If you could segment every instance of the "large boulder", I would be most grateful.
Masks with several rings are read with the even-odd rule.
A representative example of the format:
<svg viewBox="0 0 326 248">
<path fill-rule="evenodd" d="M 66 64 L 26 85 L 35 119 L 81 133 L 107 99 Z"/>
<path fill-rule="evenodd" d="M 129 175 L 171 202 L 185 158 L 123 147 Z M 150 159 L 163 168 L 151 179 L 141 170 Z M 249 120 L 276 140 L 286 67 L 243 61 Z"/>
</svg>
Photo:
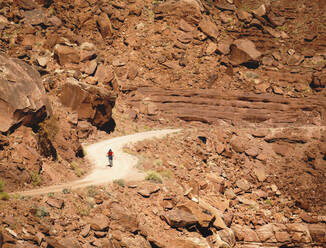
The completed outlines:
<svg viewBox="0 0 326 248">
<path fill-rule="evenodd" d="M 112 109 L 115 103 L 116 95 L 111 91 L 104 87 L 97 86 L 91 85 L 84 83 L 78 81 L 73 78 L 68 78 L 65 83 L 60 94 L 60 97 L 62 104 L 70 108 L 78 113 L 78 120 L 85 120 L 90 122 L 94 125 L 99 128 L 104 129 L 110 128 Z"/>
<path fill-rule="evenodd" d="M 12 128 L 21 124 L 31 126 L 43 120 L 50 110 L 50 106 L 39 74 L 33 67 L 18 59 L 11 58 L 0 52 L 0 128 L 0 132 L 6 132 Z"/>
<path fill-rule="evenodd" d="M 261 52 L 260 52 L 256 49 L 255 45 L 252 41 L 245 39 L 237 39 L 239 40 L 235 40 L 231 46 L 231 56 L 230 60 L 233 65 L 248 64 L 258 64 L 258 60 L 261 55 Z"/>
</svg>

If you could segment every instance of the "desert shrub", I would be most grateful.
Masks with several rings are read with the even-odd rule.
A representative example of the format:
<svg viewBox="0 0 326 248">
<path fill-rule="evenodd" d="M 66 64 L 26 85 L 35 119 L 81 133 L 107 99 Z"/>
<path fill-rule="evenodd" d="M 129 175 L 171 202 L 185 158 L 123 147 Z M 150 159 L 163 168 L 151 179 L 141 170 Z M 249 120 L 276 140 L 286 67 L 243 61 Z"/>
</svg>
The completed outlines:
<svg viewBox="0 0 326 248">
<path fill-rule="evenodd" d="M 30 173 L 31 178 L 31 182 L 33 186 L 39 186 L 41 183 L 42 179 L 40 174 L 36 171 L 32 171 L 31 175 Z"/>
<path fill-rule="evenodd" d="M 54 140 L 57 134 L 58 134 L 59 128 L 58 121 L 56 117 L 55 116 L 51 116 L 51 117 L 47 119 L 41 123 L 39 125 L 40 128 L 39 131 L 40 134 L 45 134 L 50 140 Z"/>
<path fill-rule="evenodd" d="M 80 168 L 76 161 L 73 161 L 70 166 L 71 168 L 74 172 L 76 176 L 81 177 L 84 173 L 83 169 Z"/>
<path fill-rule="evenodd" d="M 52 156 L 54 158 L 52 159 L 57 159 L 57 153 L 52 143 L 54 140 L 59 130 L 58 121 L 56 117 L 52 116 L 39 124 L 38 137 L 38 141 L 41 152 L 43 155 L 48 157 Z"/>
<path fill-rule="evenodd" d="M 77 210 L 77 214 L 81 216 L 88 216 L 90 213 L 90 208 L 88 207 L 78 207 Z"/>
<path fill-rule="evenodd" d="M 269 199 L 267 199 L 266 198 L 265 203 L 272 206 L 273 205 L 273 201 Z"/>
<path fill-rule="evenodd" d="M 0 179 L 0 192 L 3 192 L 5 188 L 5 182 L 4 181 Z"/>
<path fill-rule="evenodd" d="M 96 187 L 94 186 L 89 186 L 87 189 L 87 195 L 90 197 L 95 197 L 97 194 Z"/>
<path fill-rule="evenodd" d="M 159 173 L 162 177 L 169 178 L 170 179 L 173 175 L 171 171 L 167 170 L 164 170 Z"/>
<path fill-rule="evenodd" d="M 67 194 L 71 193 L 71 190 L 67 188 L 64 188 L 62 191 L 63 194 Z"/>
<path fill-rule="evenodd" d="M 155 167 L 161 167 L 163 165 L 163 161 L 161 159 L 157 159 L 153 161 L 154 168 Z"/>
<path fill-rule="evenodd" d="M 41 207 L 37 207 L 35 212 L 35 216 L 41 218 L 46 217 L 44 216 L 48 216 L 50 215 L 48 209 L 42 206 Z"/>
<path fill-rule="evenodd" d="M 9 194 L 6 192 L 0 192 L 0 200 L 8 200 L 9 198 Z"/>
<path fill-rule="evenodd" d="M 152 170 L 148 171 L 147 170 L 145 179 L 151 181 L 158 183 L 162 183 L 162 178 L 161 176 L 158 172 L 154 171 L 150 171 Z"/>
<path fill-rule="evenodd" d="M 125 181 L 122 179 L 117 179 L 113 181 L 113 183 L 118 185 L 122 187 L 125 187 Z"/>
</svg>

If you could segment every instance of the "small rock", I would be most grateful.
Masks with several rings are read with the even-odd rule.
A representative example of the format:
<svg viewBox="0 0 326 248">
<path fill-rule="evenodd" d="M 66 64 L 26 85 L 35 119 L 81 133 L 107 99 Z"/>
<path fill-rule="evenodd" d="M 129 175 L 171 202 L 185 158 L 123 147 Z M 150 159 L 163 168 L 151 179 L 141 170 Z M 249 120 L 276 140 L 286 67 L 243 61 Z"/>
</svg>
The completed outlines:
<svg viewBox="0 0 326 248">
<path fill-rule="evenodd" d="M 60 209 L 62 209 L 64 205 L 64 200 L 55 198 L 49 198 L 46 202 L 49 206 L 54 207 Z"/>
<path fill-rule="evenodd" d="M 97 63 L 96 60 L 93 60 L 89 61 L 82 66 L 84 67 L 80 70 L 83 72 L 89 75 L 93 75 L 95 72 L 97 67 Z"/>
<path fill-rule="evenodd" d="M 42 232 L 37 232 L 35 235 L 35 240 L 39 246 L 40 244 L 41 246 L 41 244 L 45 237 L 44 234 L 40 233 Z"/>
<path fill-rule="evenodd" d="M 290 234 L 289 236 L 288 232 L 280 231 L 276 231 L 275 233 L 275 237 L 278 242 L 289 242 L 291 241 Z"/>
<path fill-rule="evenodd" d="M 267 224 L 257 228 L 256 231 L 257 234 L 259 238 L 262 242 L 271 242 L 276 241 L 274 236 L 273 225 L 274 224 Z"/>
<path fill-rule="evenodd" d="M 249 182 L 245 179 L 241 179 L 236 182 L 237 187 L 246 192 L 247 191 L 251 188 L 251 186 Z"/>
<path fill-rule="evenodd" d="M 6 17 L 5 17 L 1 15 L 0 16 L 0 24 L 8 24 L 9 22 Z"/>
<path fill-rule="evenodd" d="M 37 60 L 38 65 L 40 65 L 40 66 L 45 68 L 47 65 L 49 59 L 47 58 L 49 57 L 43 57 L 45 56 L 41 57 L 38 57 Z"/>
<path fill-rule="evenodd" d="M 79 63 L 80 59 L 80 55 L 77 49 L 75 48 L 63 45 L 56 45 L 54 48 L 54 57 L 58 62 L 61 65 L 63 65 L 71 63 Z"/>
<path fill-rule="evenodd" d="M 203 18 L 199 24 L 199 27 L 203 33 L 212 38 L 217 39 L 217 38 L 219 34 L 217 26 L 212 22 L 209 20 L 205 18 Z"/>
<path fill-rule="evenodd" d="M 119 57 L 115 58 L 112 62 L 112 65 L 118 67 L 120 67 L 126 65 L 128 62 L 128 58 L 126 57 Z"/>
<path fill-rule="evenodd" d="M 90 231 L 91 226 L 92 225 L 88 224 L 86 225 L 82 228 L 82 229 L 80 233 L 81 236 L 85 238 L 86 237 L 87 237 Z"/>
<path fill-rule="evenodd" d="M 181 19 L 179 23 L 179 29 L 185 32 L 190 32 L 194 31 L 194 27 L 182 19 Z"/>
<path fill-rule="evenodd" d="M 211 54 L 215 53 L 216 49 L 217 51 L 217 47 L 216 43 L 210 42 L 206 48 L 205 54 L 207 55 L 211 55 Z"/>
<path fill-rule="evenodd" d="M 262 17 L 268 14 L 269 11 L 266 5 L 264 4 L 262 4 L 259 8 L 253 11 L 253 14 L 258 17 Z"/>
<path fill-rule="evenodd" d="M 233 190 L 229 188 L 229 189 L 226 190 L 224 194 L 228 199 L 232 199 L 231 200 L 236 198 L 236 195 Z"/>
<path fill-rule="evenodd" d="M 301 212 L 299 216 L 304 222 L 309 223 L 317 223 L 320 221 L 316 218 L 315 218 L 306 212 L 302 212 L 302 214 Z"/>
<path fill-rule="evenodd" d="M 260 153 L 260 149 L 256 147 L 251 147 L 253 148 L 250 148 L 246 150 L 245 149 L 245 154 L 248 156 L 255 157 Z"/>
<path fill-rule="evenodd" d="M 272 191 L 273 191 L 275 194 L 278 189 L 276 185 L 274 184 L 273 184 L 270 186 Z"/>
<path fill-rule="evenodd" d="M 223 144 L 219 142 L 216 146 L 215 149 L 216 147 L 216 151 L 218 154 L 222 154 L 225 149 L 225 148 L 224 144 Z"/>
<path fill-rule="evenodd" d="M 190 213 L 181 209 L 176 209 L 174 210 L 168 211 L 167 213 L 162 216 L 167 223 L 172 227 L 177 227 L 175 228 L 184 227 L 188 227 L 193 225 L 197 223 L 197 219 Z"/>
<path fill-rule="evenodd" d="M 260 167 L 262 166 L 254 168 L 254 172 L 259 182 L 264 182 L 266 179 L 267 178 L 266 173 L 264 167 Z"/>
<path fill-rule="evenodd" d="M 258 207 L 259 206 L 257 202 L 254 200 L 249 199 L 241 196 L 239 196 L 236 198 L 240 201 L 239 202 L 244 204 L 247 205 L 254 207 Z"/>
<path fill-rule="evenodd" d="M 94 234 L 95 237 L 98 238 L 102 238 L 106 236 L 107 232 L 95 231 Z"/>
<path fill-rule="evenodd" d="M 236 12 L 237 16 L 239 20 L 244 22 L 246 23 L 250 23 L 252 19 L 252 15 L 246 11 L 241 9 L 237 9 Z"/>
<path fill-rule="evenodd" d="M 97 214 L 97 215 L 90 219 L 89 218 L 89 223 L 92 230 L 97 231 L 103 231 L 107 229 L 108 229 L 109 225 L 109 220 L 105 215 L 101 214 Z"/>
<path fill-rule="evenodd" d="M 102 13 L 97 19 L 97 23 L 99 28 L 99 30 L 101 34 L 103 39 L 105 39 L 107 37 L 112 37 L 113 33 L 112 25 L 111 22 L 106 13 Z"/>
<path fill-rule="evenodd" d="M 287 51 L 290 56 L 291 54 L 291 56 L 295 54 L 295 50 L 294 49 L 290 49 Z"/>
<path fill-rule="evenodd" d="M 219 42 L 217 46 L 217 51 L 222 54 L 225 55 L 229 54 L 230 52 L 230 47 L 232 43 L 232 40 L 223 40 Z"/>
<path fill-rule="evenodd" d="M 140 194 L 142 196 L 147 198 L 151 196 L 150 195 L 159 191 L 160 189 L 160 187 L 155 185 L 147 185 L 146 187 L 139 190 L 138 189 L 138 194 Z"/>
<path fill-rule="evenodd" d="M 114 73 L 111 67 L 110 66 L 101 64 L 102 65 L 98 65 L 95 75 L 96 80 L 100 83 L 105 85 L 106 84 L 110 82 L 114 79 Z"/>
</svg>

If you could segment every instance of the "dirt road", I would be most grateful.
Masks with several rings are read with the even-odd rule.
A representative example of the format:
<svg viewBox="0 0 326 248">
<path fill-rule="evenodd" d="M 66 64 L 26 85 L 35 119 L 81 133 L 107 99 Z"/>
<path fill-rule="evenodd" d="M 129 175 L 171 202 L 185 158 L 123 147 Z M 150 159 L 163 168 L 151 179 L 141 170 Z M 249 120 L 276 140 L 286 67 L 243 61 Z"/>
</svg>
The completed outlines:
<svg viewBox="0 0 326 248">
<path fill-rule="evenodd" d="M 180 129 L 168 129 L 164 130 L 160 130 L 138 133 L 130 135 L 118 137 L 112 139 L 106 140 L 85 146 L 84 148 L 86 152 L 86 157 L 93 165 L 92 172 L 83 179 L 63 184 L 57 185 L 21 192 L 15 192 L 23 196 L 43 194 L 51 192 L 59 192 L 66 188 L 70 189 L 94 185 L 98 185 L 111 182 L 116 179 L 122 179 L 135 181 L 144 179 L 144 174 L 136 169 L 135 166 L 138 160 L 135 156 L 123 152 L 122 148 L 130 143 L 134 143 L 142 140 L 154 138 L 160 138 L 166 135 L 180 131 Z M 114 153 L 113 168 L 108 167 L 108 159 L 105 155 L 110 147 Z"/>
</svg>

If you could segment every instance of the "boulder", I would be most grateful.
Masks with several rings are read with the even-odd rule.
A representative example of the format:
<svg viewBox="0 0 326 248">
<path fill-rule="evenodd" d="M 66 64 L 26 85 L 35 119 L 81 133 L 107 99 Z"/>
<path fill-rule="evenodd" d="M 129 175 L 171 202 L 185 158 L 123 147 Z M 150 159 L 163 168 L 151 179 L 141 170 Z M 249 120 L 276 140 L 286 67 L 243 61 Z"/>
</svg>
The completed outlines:
<svg viewBox="0 0 326 248">
<path fill-rule="evenodd" d="M 83 83 L 76 80 L 72 78 L 68 78 L 61 91 L 60 98 L 62 104 L 70 108 L 78 113 L 78 120 L 85 120 L 90 122 L 97 127 L 105 130 L 111 121 L 112 109 L 114 105 L 116 97 L 113 92 L 103 87 L 96 86 Z"/>
<path fill-rule="evenodd" d="M 110 215 L 110 221 L 111 219 L 110 228 L 113 230 L 119 230 L 123 232 L 127 231 L 129 232 L 133 232 L 133 233 L 139 230 L 139 224 L 137 218 L 137 216 L 130 211 L 119 204 L 115 202 L 111 204 Z"/>
<path fill-rule="evenodd" d="M 76 64 L 80 62 L 80 53 L 78 49 L 73 47 L 63 45 L 59 45 L 59 44 L 54 47 L 54 57 L 61 66 L 68 64 Z"/>
<path fill-rule="evenodd" d="M 188 202 L 184 204 L 177 207 L 178 209 L 183 210 L 187 212 L 192 214 L 197 220 L 199 225 L 204 228 L 208 228 L 214 221 L 215 220 L 215 216 L 211 214 L 206 210 L 206 211 L 196 203 L 192 201 L 188 201 Z"/>
<path fill-rule="evenodd" d="M 109 227 L 109 220 L 105 215 L 101 214 L 98 214 L 90 219 L 89 218 L 89 223 L 91 227 L 92 230 L 97 231 L 104 231 L 108 229 Z"/>
<path fill-rule="evenodd" d="M 274 236 L 273 225 L 274 224 L 267 224 L 262 226 L 261 226 L 256 229 L 256 232 L 259 238 L 262 242 L 274 242 L 276 241 Z"/>
<path fill-rule="evenodd" d="M 270 7 L 265 5 L 266 4 L 262 4 L 260 7 L 252 11 L 253 14 L 257 17 L 262 17 L 268 14 Z"/>
<path fill-rule="evenodd" d="M 207 19 L 202 19 L 200 23 L 199 22 L 199 27 L 203 33 L 212 38 L 217 39 L 217 38 L 219 34 L 217 26 L 214 23 Z"/>
<path fill-rule="evenodd" d="M 257 176 L 258 181 L 261 182 L 265 181 L 266 177 L 267 179 L 266 173 L 264 167 L 257 167 L 253 169 L 255 170 L 254 171 L 256 178 Z"/>
<path fill-rule="evenodd" d="M 33 67 L 18 59 L 10 58 L 0 52 L 0 120 L 1 118 L 0 127 L 0 132 L 6 132 L 11 128 L 16 127 L 20 124 L 23 124 L 27 126 L 31 126 L 36 124 L 44 119 L 48 115 L 51 110 L 40 75 Z"/>
<path fill-rule="evenodd" d="M 234 151 L 238 153 L 242 153 L 250 147 L 249 144 L 249 140 L 246 138 L 238 136 L 235 136 L 231 138 L 230 143 L 231 146 Z"/>
<path fill-rule="evenodd" d="M 247 226 L 242 226 L 238 224 L 234 224 L 236 225 L 232 225 L 231 228 L 233 231 L 235 235 L 237 241 L 254 242 L 260 242 L 260 240 L 256 232 L 249 227 Z"/>
<path fill-rule="evenodd" d="M 47 22 L 47 19 L 45 13 L 41 10 L 43 9 L 33 9 L 35 10 L 25 11 L 24 14 L 24 23 L 34 25 L 38 25 L 43 24 Z"/>
<path fill-rule="evenodd" d="M 220 41 L 217 46 L 217 51 L 221 54 L 226 55 L 230 53 L 230 47 L 232 43 L 232 40 L 230 39 L 226 39 L 221 41 Z"/>
<path fill-rule="evenodd" d="M 102 13 L 97 19 L 97 23 L 98 27 L 103 39 L 105 39 L 107 37 L 111 37 L 113 35 L 113 31 L 111 22 L 106 13 Z"/>
<path fill-rule="evenodd" d="M 237 9 L 236 12 L 236 14 L 239 20 L 244 22 L 246 23 L 250 23 L 252 19 L 252 15 L 246 11 L 242 9 Z"/>
<path fill-rule="evenodd" d="M 183 209 L 178 208 L 170 211 L 169 211 L 162 216 L 162 217 L 171 227 L 178 228 L 183 228 L 191 226 L 196 224 L 197 223 L 197 219 L 193 214 Z"/>
<path fill-rule="evenodd" d="M 49 198 L 46 202 L 49 206 L 54 207 L 60 209 L 64 206 L 64 201 L 61 199 L 53 198 Z"/>
<path fill-rule="evenodd" d="M 256 48 L 255 45 L 252 41 L 245 39 L 237 39 L 239 40 L 235 40 L 231 46 L 231 56 L 230 60 L 233 65 L 238 65 L 246 63 L 258 63 L 258 60 L 261 55 L 261 51 L 260 53 Z"/>
</svg>

